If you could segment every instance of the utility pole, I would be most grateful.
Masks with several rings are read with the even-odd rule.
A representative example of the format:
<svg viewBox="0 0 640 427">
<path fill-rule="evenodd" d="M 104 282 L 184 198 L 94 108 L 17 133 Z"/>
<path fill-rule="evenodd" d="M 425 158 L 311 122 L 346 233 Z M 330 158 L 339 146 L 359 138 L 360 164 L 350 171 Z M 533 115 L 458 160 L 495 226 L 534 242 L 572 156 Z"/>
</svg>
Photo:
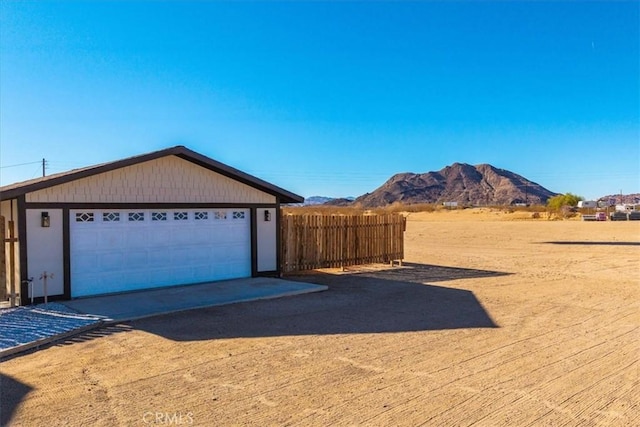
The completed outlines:
<svg viewBox="0 0 640 427">
<path fill-rule="evenodd" d="M 43 178 L 45 175 L 46 161 L 43 157 L 42 162 L 42 174 Z"/>
</svg>

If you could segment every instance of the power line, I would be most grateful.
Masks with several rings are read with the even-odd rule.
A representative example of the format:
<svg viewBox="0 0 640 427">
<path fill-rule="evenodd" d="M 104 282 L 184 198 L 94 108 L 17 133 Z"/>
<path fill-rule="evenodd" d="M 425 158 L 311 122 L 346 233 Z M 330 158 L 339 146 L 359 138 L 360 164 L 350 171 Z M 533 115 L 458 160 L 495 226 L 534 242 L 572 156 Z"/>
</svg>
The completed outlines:
<svg viewBox="0 0 640 427">
<path fill-rule="evenodd" d="M 38 164 L 42 162 L 41 160 L 38 161 L 25 163 L 17 164 L 12 165 L 0 166 L 0 169 L 10 168 L 14 167 L 23 166 L 27 165 Z"/>
</svg>

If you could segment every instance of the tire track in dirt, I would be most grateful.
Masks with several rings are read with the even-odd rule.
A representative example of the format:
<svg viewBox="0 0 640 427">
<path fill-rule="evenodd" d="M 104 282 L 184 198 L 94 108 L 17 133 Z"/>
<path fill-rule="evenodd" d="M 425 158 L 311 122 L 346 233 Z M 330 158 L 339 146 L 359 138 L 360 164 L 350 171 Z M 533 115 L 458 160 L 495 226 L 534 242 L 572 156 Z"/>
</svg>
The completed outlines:
<svg viewBox="0 0 640 427">
<path fill-rule="evenodd" d="M 553 348 L 566 347 L 571 348 L 571 343 L 565 337 L 560 337 L 554 342 L 545 346 L 539 347 L 534 351 L 524 349 L 522 353 L 518 353 L 507 359 L 496 357 L 496 360 L 499 360 L 499 364 L 489 366 L 465 376 L 453 376 L 456 378 L 448 383 L 443 384 L 440 388 L 449 386 L 456 382 L 461 381 L 473 376 L 496 369 L 503 369 L 504 365 L 520 360 L 526 356 L 535 358 L 535 353 L 541 352 L 547 349 Z M 496 351 L 505 349 L 508 346 L 504 346 L 459 362 L 458 365 L 476 360 L 476 359 L 490 355 Z M 563 358 L 572 357 L 605 344 L 604 342 L 600 342 L 589 347 L 567 356 L 564 355 L 558 356 Z M 390 387 L 395 387 L 413 379 L 411 377 L 404 380 L 396 380 Z M 437 371 L 428 372 L 429 376 L 438 373 L 448 369 L 452 369 L 451 366 Z M 544 333 L 532 338 L 536 338 L 545 337 L 551 333 Z M 531 341 L 531 338 L 518 341 L 513 344 Z M 589 320 L 595 320 L 598 324 L 598 316 L 592 316 Z M 549 365 L 543 365 L 537 369 L 545 369 Z M 618 317 L 621 319 L 630 316 L 627 314 Z M 583 337 L 575 337 L 574 340 L 581 340 Z M 430 393 L 438 389 L 429 389 L 428 392 Z M 634 331 L 631 331 L 619 336 L 628 334 Z M 598 329 L 606 329 L 604 326 Z M 375 418 L 366 419 L 369 421 Z M 410 398 L 407 402 L 411 401 Z"/>
<path fill-rule="evenodd" d="M 572 376 L 574 371 L 583 370 L 591 365 L 598 369 L 611 356 L 618 356 L 617 351 L 604 349 L 606 352 L 595 352 L 602 345 L 595 345 L 591 347 L 591 355 L 585 351 L 575 353 L 575 355 L 581 355 L 583 360 L 579 360 L 572 362 L 577 366 L 571 370 L 559 369 L 553 378 L 535 377 L 531 379 L 530 384 L 522 384 L 516 389 L 508 387 L 505 384 L 513 382 L 513 379 L 506 380 L 492 385 L 481 392 L 485 393 L 496 390 L 522 396 L 517 399 L 504 401 L 502 405 L 495 407 L 496 402 L 492 402 L 492 407 L 491 416 L 496 419 L 503 419 L 507 418 L 508 409 L 518 404 L 518 401 L 525 397 L 532 398 L 537 395 L 543 394 L 545 388 L 556 388 L 561 389 L 561 387 L 555 387 L 555 382 L 563 382 Z M 546 402 L 545 405 L 554 405 L 561 408 L 564 403 L 552 404 L 552 394 L 545 399 L 538 398 L 534 399 L 539 402 Z M 571 356 L 558 359 L 554 364 L 558 364 L 569 359 Z M 537 370 L 549 369 L 551 365 L 542 365 Z M 474 411 L 467 411 L 467 415 L 474 415 L 478 410 Z M 481 417 L 477 415 L 478 422 L 488 417 L 488 416 Z M 471 406 L 477 408 L 482 408 L 483 405 L 476 404 Z M 516 365 L 514 372 L 523 372 Z M 447 411 L 454 411 L 453 407 Z M 618 389 L 613 390 L 619 393 Z M 630 363 L 636 363 L 637 360 Z M 627 335 L 627 333 L 620 335 Z"/>
<path fill-rule="evenodd" d="M 93 399 L 94 403 L 102 407 L 101 422 L 104 425 L 123 425 L 124 420 L 120 419 L 118 408 L 118 403 L 114 402 L 113 397 L 109 388 L 104 386 L 102 376 L 97 374 L 90 368 L 84 368 L 82 371 L 83 385 Z M 105 405 L 99 405 L 103 403 L 107 404 L 105 409 Z"/>
</svg>

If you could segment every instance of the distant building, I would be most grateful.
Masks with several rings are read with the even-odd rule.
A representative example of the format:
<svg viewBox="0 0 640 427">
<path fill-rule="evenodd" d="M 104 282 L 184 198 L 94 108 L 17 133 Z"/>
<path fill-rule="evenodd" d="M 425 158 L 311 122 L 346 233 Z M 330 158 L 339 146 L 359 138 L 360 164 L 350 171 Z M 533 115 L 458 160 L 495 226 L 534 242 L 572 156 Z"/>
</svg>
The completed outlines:
<svg viewBox="0 0 640 427">
<path fill-rule="evenodd" d="M 596 208 L 597 206 L 597 201 L 579 201 L 577 207 L 580 208 L 590 208 L 588 209 Z"/>
</svg>

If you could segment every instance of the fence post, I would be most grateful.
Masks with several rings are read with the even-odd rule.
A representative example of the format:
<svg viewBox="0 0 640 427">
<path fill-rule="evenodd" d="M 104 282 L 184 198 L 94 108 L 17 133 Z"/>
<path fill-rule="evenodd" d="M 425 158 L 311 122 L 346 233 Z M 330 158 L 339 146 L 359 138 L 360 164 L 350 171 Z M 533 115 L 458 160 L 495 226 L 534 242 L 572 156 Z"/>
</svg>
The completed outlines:
<svg viewBox="0 0 640 427">
<path fill-rule="evenodd" d="M 14 225 L 14 221 L 10 220 L 8 221 L 9 233 L 9 238 L 4 240 L 5 242 L 8 240 L 10 249 L 9 258 L 10 285 L 10 299 L 11 307 L 16 307 L 16 285 L 15 248 L 15 243 L 18 241 L 15 237 Z"/>
<path fill-rule="evenodd" d="M 0 301 L 5 301 L 7 296 L 7 274 L 6 255 L 6 251 L 5 238 L 6 234 L 5 220 L 4 216 L 0 216 L 0 237 L 2 241 L 2 247 L 0 251 Z"/>
</svg>

